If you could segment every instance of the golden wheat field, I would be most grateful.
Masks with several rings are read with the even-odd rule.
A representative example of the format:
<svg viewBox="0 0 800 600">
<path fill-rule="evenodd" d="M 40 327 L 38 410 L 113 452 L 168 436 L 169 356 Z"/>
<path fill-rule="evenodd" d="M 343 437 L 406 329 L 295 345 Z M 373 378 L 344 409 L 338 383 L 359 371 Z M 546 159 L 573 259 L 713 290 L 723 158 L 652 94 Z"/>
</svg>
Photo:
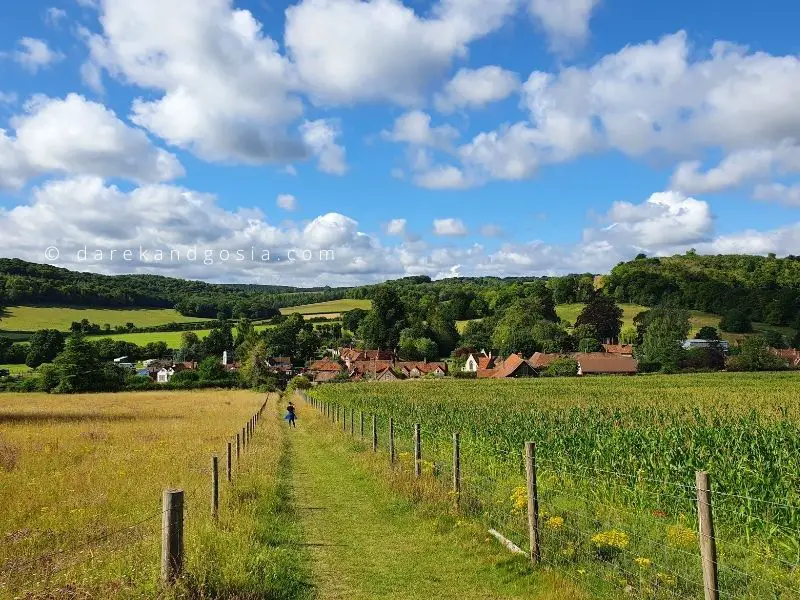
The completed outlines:
<svg viewBox="0 0 800 600">
<path fill-rule="evenodd" d="M 225 475 L 226 445 L 258 409 L 265 397 L 248 391 L 205 391 L 100 395 L 51 396 L 44 394 L 6 395 L 0 397 L 0 598 L 109 597 L 124 588 L 135 589 L 157 580 L 161 526 L 161 498 L 164 488 L 177 487 L 185 490 L 187 538 L 192 535 L 193 527 L 209 522 L 211 456 L 219 453 L 221 480 Z"/>
</svg>

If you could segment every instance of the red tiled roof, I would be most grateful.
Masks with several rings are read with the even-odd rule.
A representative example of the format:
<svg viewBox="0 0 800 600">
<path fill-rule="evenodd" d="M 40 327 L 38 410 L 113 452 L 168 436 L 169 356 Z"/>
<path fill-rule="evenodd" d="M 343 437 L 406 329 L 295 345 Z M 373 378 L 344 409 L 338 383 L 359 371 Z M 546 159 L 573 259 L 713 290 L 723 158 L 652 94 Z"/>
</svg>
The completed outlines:
<svg viewBox="0 0 800 600">
<path fill-rule="evenodd" d="M 337 372 L 342 369 L 342 365 L 335 361 L 328 359 L 321 359 L 323 360 L 318 360 L 312 363 L 309 368 L 310 371 L 322 371 Z"/>
<path fill-rule="evenodd" d="M 562 355 L 555 353 L 547 353 L 535 352 L 530 358 L 528 362 L 533 367 L 539 369 L 548 367 L 554 360 L 558 359 Z"/>
<path fill-rule="evenodd" d="M 478 366 L 478 370 L 482 370 L 489 369 L 493 368 L 495 361 L 495 357 L 483 356 L 479 356 L 477 362 Z"/>
<path fill-rule="evenodd" d="M 315 382 L 321 383 L 330 381 L 334 379 L 339 374 L 331 371 L 319 371 L 314 375 L 313 380 Z"/>
<path fill-rule="evenodd" d="M 631 355 L 633 354 L 633 346 L 629 344 L 604 344 L 602 345 L 604 352 L 612 354 Z"/>
<path fill-rule="evenodd" d="M 391 360 L 360 360 L 351 363 L 351 369 L 361 373 L 367 373 L 380 372 L 393 365 Z"/>
<path fill-rule="evenodd" d="M 571 356 L 579 363 L 581 374 L 588 374 L 638 373 L 638 361 L 632 357 L 628 356 L 604 353 L 602 352 L 594 352 L 592 353 L 575 353 Z"/>
<path fill-rule="evenodd" d="M 504 378 L 509 377 L 515 373 L 519 368 L 526 364 L 531 365 L 518 354 L 512 354 L 503 362 L 502 366 L 498 366 L 495 370 L 494 378 Z"/>
</svg>

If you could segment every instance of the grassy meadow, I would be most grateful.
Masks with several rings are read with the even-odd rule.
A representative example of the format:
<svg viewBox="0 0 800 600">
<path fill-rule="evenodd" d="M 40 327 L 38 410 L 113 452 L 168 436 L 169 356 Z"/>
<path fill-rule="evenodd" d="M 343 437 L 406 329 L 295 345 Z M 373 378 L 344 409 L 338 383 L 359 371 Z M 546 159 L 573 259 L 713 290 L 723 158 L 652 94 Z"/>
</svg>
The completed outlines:
<svg viewBox="0 0 800 600">
<path fill-rule="evenodd" d="M 243 594 L 268 594 L 267 586 L 295 586 L 277 571 L 292 572 L 284 563 L 293 555 L 279 546 L 295 533 L 276 508 L 285 501 L 279 488 L 282 443 L 276 418 L 262 419 L 259 433 L 237 467 L 234 487 L 224 483 L 226 445 L 264 401 L 264 396 L 243 390 L 63 396 L 57 397 L 42 394 L 0 395 L 0 540 L 0 598 L 151 598 L 157 596 L 161 521 L 161 498 L 164 488 L 177 487 L 185 490 L 185 536 L 187 576 L 175 595 L 187 597 L 256 597 Z M 214 527 L 210 519 L 210 484 L 211 456 L 216 453 L 221 457 L 221 526 Z M 263 546 L 263 539 L 274 539 L 274 547 Z"/>
<path fill-rule="evenodd" d="M 697 537 L 695 471 L 707 470 L 711 476 L 720 561 L 720 584 L 726 598 L 800 598 L 800 466 L 800 405 L 795 392 L 800 382 L 799 373 L 715 373 L 665 376 L 530 379 L 486 381 L 416 381 L 318 387 L 312 391 L 313 398 L 377 417 L 382 448 L 388 436 L 388 419 L 393 417 L 399 470 L 413 471 L 412 424 L 421 423 L 423 473 L 447 490 L 451 483 L 452 432 L 461 432 L 462 470 L 462 511 L 472 518 L 503 532 L 524 549 L 527 538 L 526 493 L 522 453 L 525 440 L 537 442 L 544 561 L 558 572 L 571 573 L 599 597 L 619 597 L 627 589 L 637 598 L 702 598 Z"/>
<path fill-rule="evenodd" d="M 281 313 L 286 315 L 297 313 L 309 316 L 323 316 L 329 318 L 335 318 L 339 316 L 343 313 L 357 308 L 367 310 L 371 308 L 371 300 L 349 299 L 340 299 L 304 305 L 287 307 L 280 309 Z"/>
<path fill-rule="evenodd" d="M 174 322 L 193 322 L 207 320 L 201 318 L 187 317 L 172 309 L 113 309 L 85 308 L 73 306 L 11 306 L 3 309 L 3 313 L 0 317 L 0 326 L 3 330 L 32 332 L 43 329 L 57 329 L 63 331 L 68 331 L 72 322 L 87 319 L 91 322 L 101 325 L 108 324 L 113 327 L 131 322 L 140 327 L 162 325 Z"/>
</svg>

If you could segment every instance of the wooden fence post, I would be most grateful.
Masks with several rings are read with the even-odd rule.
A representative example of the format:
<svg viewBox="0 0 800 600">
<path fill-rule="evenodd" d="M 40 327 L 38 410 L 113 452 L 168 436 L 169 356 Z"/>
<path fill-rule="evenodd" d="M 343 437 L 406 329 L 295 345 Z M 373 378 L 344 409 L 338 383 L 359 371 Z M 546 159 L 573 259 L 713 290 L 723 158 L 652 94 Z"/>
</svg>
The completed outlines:
<svg viewBox="0 0 800 600">
<path fill-rule="evenodd" d="M 241 452 L 240 445 L 240 435 L 237 431 L 236 438 L 236 452 L 237 462 L 240 458 L 240 454 Z"/>
<path fill-rule="evenodd" d="M 342 431 L 346 433 L 347 427 L 347 412 L 345 408 L 343 408 L 342 415 Z"/>
<path fill-rule="evenodd" d="M 351 438 L 354 434 L 354 410 L 352 407 L 350 410 L 350 432 Z"/>
<path fill-rule="evenodd" d="M 218 458 L 215 454 L 212 458 L 212 496 L 211 500 L 212 508 L 212 518 L 214 521 L 218 520 L 219 502 L 219 483 L 218 462 Z"/>
<path fill-rule="evenodd" d="M 242 431 L 243 447 L 244 448 L 248 447 L 247 446 L 247 442 L 248 442 L 246 431 L 246 427 L 243 427 Z"/>
<path fill-rule="evenodd" d="M 364 422 L 364 416 L 363 411 L 359 411 L 360 415 L 360 436 L 363 441 L 364 438 L 365 431 Z"/>
<path fill-rule="evenodd" d="M 454 501 L 456 506 L 458 506 L 460 501 L 461 485 L 461 472 L 460 449 L 460 432 L 453 432 L 453 485 Z"/>
<path fill-rule="evenodd" d="M 705 600 L 719 600 L 717 553 L 713 521 L 710 478 L 708 473 L 704 471 L 697 471 L 696 476 L 697 506 L 699 521 L 699 539 L 703 574 L 704 596 Z"/>
<path fill-rule="evenodd" d="M 420 477 L 421 473 L 421 437 L 420 424 L 414 424 L 414 472 L 415 477 Z"/>
<path fill-rule="evenodd" d="M 377 420 L 377 416 L 373 414 L 372 419 L 372 446 L 373 452 L 377 452 L 378 446 L 378 441 Z"/>
<path fill-rule="evenodd" d="M 232 479 L 232 446 L 231 442 L 227 442 L 227 481 L 230 483 Z"/>
<path fill-rule="evenodd" d="M 535 565 L 541 562 L 541 556 L 538 513 L 539 513 L 537 476 L 535 452 L 535 444 L 531 442 L 525 442 L 526 469 L 528 504 L 528 521 L 531 552 L 530 557 L 532 565 Z"/>
<path fill-rule="evenodd" d="M 183 490 L 169 489 L 164 491 L 163 495 L 161 573 L 162 583 L 171 584 L 181 575 L 183 564 L 183 505 L 184 495 Z"/>
<path fill-rule="evenodd" d="M 389 422 L 389 445 L 390 463 L 394 465 L 395 459 L 395 440 L 394 423 L 394 419 L 390 417 Z"/>
</svg>

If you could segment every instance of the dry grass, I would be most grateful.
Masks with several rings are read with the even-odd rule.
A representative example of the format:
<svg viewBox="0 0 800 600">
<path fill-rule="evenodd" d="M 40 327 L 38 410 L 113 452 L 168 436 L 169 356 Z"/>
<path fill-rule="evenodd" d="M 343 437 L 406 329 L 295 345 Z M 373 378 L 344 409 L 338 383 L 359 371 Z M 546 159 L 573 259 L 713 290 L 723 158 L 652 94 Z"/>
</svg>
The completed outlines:
<svg viewBox="0 0 800 600">
<path fill-rule="evenodd" d="M 188 391 L 58 397 L 41 394 L 0 396 L 0 425 L 3 431 L 0 452 L 0 597 L 49 598 L 118 597 L 137 595 L 158 577 L 161 491 L 169 486 L 183 488 L 186 494 L 187 546 L 197 530 L 209 522 L 210 465 L 212 453 L 219 453 L 223 466 L 226 443 L 257 409 L 264 397 L 245 391 Z"/>
</svg>

